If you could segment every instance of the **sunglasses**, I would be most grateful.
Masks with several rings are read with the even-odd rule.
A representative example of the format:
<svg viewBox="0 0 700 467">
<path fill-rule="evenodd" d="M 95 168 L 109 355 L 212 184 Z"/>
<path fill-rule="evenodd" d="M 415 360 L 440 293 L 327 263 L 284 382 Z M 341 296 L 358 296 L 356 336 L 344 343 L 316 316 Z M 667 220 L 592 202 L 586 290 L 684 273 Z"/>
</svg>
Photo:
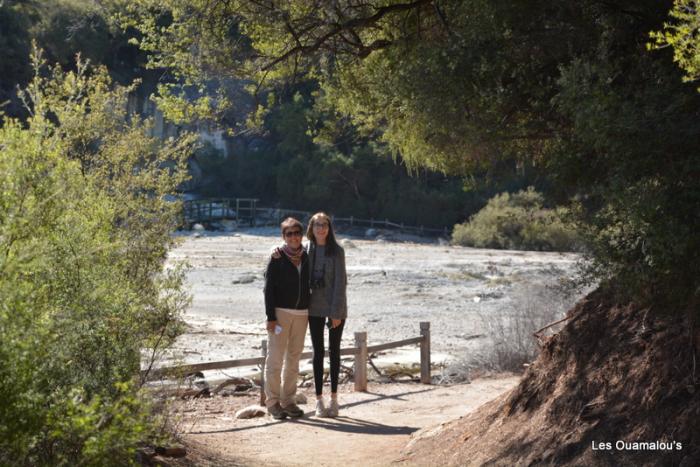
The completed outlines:
<svg viewBox="0 0 700 467">
<path fill-rule="evenodd" d="M 327 228 L 329 227 L 329 223 L 325 222 L 314 222 L 313 227 L 323 228 Z"/>
<path fill-rule="evenodd" d="M 284 237 L 286 238 L 290 238 L 295 236 L 300 237 L 302 236 L 302 232 L 298 230 L 294 230 L 296 231 L 288 231 L 284 233 Z"/>
</svg>

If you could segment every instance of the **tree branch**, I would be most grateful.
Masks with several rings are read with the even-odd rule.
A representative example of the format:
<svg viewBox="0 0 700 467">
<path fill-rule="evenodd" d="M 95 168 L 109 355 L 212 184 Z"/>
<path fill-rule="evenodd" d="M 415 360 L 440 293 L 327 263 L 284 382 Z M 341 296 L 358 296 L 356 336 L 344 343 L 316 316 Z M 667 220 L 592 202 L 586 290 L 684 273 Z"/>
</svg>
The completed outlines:
<svg viewBox="0 0 700 467">
<path fill-rule="evenodd" d="M 349 31 L 353 34 L 357 34 L 355 30 L 369 27 L 374 25 L 387 15 L 394 13 L 416 9 L 433 2 L 435 0 L 417 0 L 410 3 L 401 3 L 378 8 L 374 14 L 370 16 L 351 19 L 342 23 L 336 23 L 332 25 L 329 31 L 328 31 L 309 45 L 305 45 L 301 42 L 301 38 L 297 31 L 296 34 L 291 26 L 287 21 L 288 28 L 296 43 L 296 45 L 263 66 L 261 70 L 268 70 L 287 59 L 293 55 L 310 55 L 318 50 L 331 39 L 345 31 Z M 357 56 L 364 57 L 373 51 L 388 46 L 392 42 L 386 39 L 379 39 L 366 46 L 358 46 Z M 307 28 L 307 32 L 313 30 L 313 28 Z"/>
</svg>

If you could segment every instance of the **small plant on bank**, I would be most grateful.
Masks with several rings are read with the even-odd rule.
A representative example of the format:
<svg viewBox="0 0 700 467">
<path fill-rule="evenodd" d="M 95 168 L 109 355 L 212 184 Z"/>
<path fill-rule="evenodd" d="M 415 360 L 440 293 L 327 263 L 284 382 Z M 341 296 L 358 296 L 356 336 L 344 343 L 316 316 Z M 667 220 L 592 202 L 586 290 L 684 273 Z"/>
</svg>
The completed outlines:
<svg viewBox="0 0 700 467">
<path fill-rule="evenodd" d="M 539 329 L 564 317 L 565 313 L 574 302 L 572 294 L 563 291 L 563 289 L 551 287 L 525 287 L 515 294 L 510 306 L 503 310 L 479 313 L 479 317 L 482 321 L 490 341 L 485 351 L 472 360 L 471 366 L 485 370 L 522 372 L 525 364 L 533 361 L 537 357 L 539 350 L 536 339 L 532 334 Z M 554 331 L 560 328 L 552 328 L 550 332 Z"/>
</svg>

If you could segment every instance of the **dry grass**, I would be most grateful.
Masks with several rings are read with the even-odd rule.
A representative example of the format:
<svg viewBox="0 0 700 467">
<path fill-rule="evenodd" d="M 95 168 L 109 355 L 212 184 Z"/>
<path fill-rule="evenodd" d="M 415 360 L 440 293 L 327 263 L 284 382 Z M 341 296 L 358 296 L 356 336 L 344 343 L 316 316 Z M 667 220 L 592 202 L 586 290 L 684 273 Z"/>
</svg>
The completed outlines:
<svg viewBox="0 0 700 467">
<path fill-rule="evenodd" d="M 491 342 L 485 350 L 470 360 L 470 367 L 495 371 L 512 371 L 519 372 L 524 370 L 524 366 L 535 359 L 540 351 L 533 333 L 550 323 L 562 318 L 571 305 L 573 298 L 570 293 L 560 288 L 525 286 L 516 291 L 516 296 L 508 306 L 496 313 L 478 313 Z M 557 332 L 561 325 L 548 329 L 548 333 Z"/>
</svg>

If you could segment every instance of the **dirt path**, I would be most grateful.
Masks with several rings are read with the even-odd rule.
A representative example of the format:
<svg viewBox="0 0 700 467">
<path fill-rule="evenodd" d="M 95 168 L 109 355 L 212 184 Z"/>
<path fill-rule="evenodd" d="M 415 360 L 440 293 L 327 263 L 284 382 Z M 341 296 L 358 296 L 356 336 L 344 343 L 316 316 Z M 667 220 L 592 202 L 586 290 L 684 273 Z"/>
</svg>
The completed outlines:
<svg viewBox="0 0 700 467">
<path fill-rule="evenodd" d="M 299 406 L 306 411 L 305 416 L 298 420 L 276 421 L 267 416 L 245 420 L 234 419 L 235 410 L 256 402 L 253 396 L 241 397 L 216 397 L 205 400 L 194 400 L 180 403 L 177 408 L 182 418 L 181 422 L 182 438 L 190 449 L 189 462 L 196 465 L 265 466 L 387 466 L 400 458 L 402 449 L 414 434 L 420 430 L 460 417 L 515 386 L 520 378 L 513 376 L 502 377 L 478 379 L 469 384 L 446 386 L 427 386 L 415 383 L 370 384 L 367 393 L 354 393 L 351 386 L 341 388 L 341 416 L 335 419 L 317 418 L 313 415 L 314 399 L 309 389 L 303 390 L 310 402 Z"/>
</svg>

